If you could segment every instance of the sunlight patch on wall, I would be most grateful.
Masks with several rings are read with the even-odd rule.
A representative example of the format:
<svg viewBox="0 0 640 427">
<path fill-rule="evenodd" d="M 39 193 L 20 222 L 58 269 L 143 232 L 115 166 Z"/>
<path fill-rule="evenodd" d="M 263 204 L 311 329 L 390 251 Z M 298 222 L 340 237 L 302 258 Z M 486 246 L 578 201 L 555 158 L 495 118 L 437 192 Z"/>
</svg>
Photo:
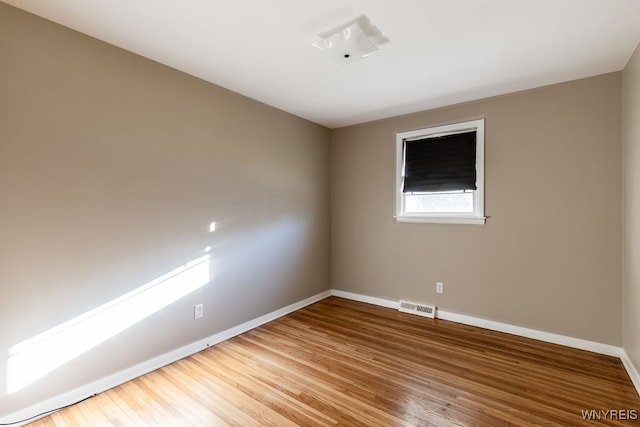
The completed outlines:
<svg viewBox="0 0 640 427">
<path fill-rule="evenodd" d="M 181 298 L 210 282 L 210 256 L 206 255 L 177 268 L 134 290 L 116 299 L 18 344 L 10 348 L 7 369 L 7 393 L 14 393 L 22 389 L 63 365 Z"/>
</svg>

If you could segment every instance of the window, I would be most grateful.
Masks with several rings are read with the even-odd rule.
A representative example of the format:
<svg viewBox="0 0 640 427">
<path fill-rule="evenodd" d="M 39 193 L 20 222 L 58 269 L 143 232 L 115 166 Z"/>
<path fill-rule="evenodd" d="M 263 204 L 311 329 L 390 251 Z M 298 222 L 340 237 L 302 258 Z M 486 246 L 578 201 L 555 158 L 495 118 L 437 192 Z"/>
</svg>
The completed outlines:
<svg viewBox="0 0 640 427">
<path fill-rule="evenodd" d="M 399 133 L 396 140 L 396 220 L 404 222 L 427 222 L 481 224 L 485 223 L 484 210 L 484 119 L 476 120 Z"/>
</svg>

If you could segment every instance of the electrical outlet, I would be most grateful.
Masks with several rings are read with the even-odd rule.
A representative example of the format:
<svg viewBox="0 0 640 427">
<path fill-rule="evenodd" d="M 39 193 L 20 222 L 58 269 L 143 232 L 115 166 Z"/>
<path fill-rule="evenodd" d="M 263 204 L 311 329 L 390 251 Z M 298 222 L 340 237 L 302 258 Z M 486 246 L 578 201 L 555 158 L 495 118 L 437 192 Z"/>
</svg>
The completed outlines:
<svg viewBox="0 0 640 427">
<path fill-rule="evenodd" d="M 443 282 L 436 282 L 436 292 L 440 294 L 443 294 L 444 290 L 444 286 Z"/>
<path fill-rule="evenodd" d="M 203 317 L 203 304 L 196 304 L 194 307 L 194 319 L 199 319 Z"/>
</svg>

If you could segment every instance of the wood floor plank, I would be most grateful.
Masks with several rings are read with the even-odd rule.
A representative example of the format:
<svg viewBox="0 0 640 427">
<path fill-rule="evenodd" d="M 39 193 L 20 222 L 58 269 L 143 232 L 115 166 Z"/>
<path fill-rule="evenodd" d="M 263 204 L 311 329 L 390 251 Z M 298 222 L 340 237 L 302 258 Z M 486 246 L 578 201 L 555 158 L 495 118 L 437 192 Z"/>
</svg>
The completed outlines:
<svg viewBox="0 0 640 427">
<path fill-rule="evenodd" d="M 230 384 L 248 395 L 255 400 L 277 411 L 291 421 L 295 423 L 305 422 L 306 425 L 317 426 L 336 424 L 334 420 L 318 411 L 300 403 L 297 399 L 302 390 L 295 384 L 288 384 L 287 387 L 283 387 L 280 380 L 269 374 L 268 370 L 253 367 L 239 359 L 235 361 L 226 359 L 227 363 L 218 363 L 218 358 L 201 355 L 195 355 L 194 359 L 209 372 L 216 372 Z M 280 405 L 281 400 L 286 405 Z"/>
<path fill-rule="evenodd" d="M 593 426 L 600 425 L 619 426 L 640 425 L 640 421 L 606 418 L 584 421 L 581 411 L 614 409 L 640 412 L 640 399 L 620 361 L 616 358 L 437 319 L 429 319 L 333 296 L 283 317 L 35 422 L 31 427 L 92 426 L 380 426 Z"/>
</svg>

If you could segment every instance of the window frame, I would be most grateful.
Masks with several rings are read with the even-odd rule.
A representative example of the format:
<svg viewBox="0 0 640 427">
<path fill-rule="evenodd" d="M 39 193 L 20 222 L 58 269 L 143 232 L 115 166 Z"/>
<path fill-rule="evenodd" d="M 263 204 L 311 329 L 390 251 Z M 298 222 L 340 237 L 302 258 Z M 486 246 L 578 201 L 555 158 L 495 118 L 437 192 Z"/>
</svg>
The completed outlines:
<svg viewBox="0 0 640 427">
<path fill-rule="evenodd" d="M 396 151 L 395 218 L 397 222 L 448 223 L 455 224 L 484 224 L 486 219 L 484 215 L 484 162 L 485 118 L 429 127 L 415 130 L 396 133 Z M 417 140 L 432 137 L 461 133 L 470 131 L 476 131 L 476 185 L 477 189 L 473 191 L 473 212 L 459 212 L 409 213 L 405 212 L 405 194 L 403 190 L 403 175 L 405 155 L 404 151 L 405 141 Z"/>
</svg>

